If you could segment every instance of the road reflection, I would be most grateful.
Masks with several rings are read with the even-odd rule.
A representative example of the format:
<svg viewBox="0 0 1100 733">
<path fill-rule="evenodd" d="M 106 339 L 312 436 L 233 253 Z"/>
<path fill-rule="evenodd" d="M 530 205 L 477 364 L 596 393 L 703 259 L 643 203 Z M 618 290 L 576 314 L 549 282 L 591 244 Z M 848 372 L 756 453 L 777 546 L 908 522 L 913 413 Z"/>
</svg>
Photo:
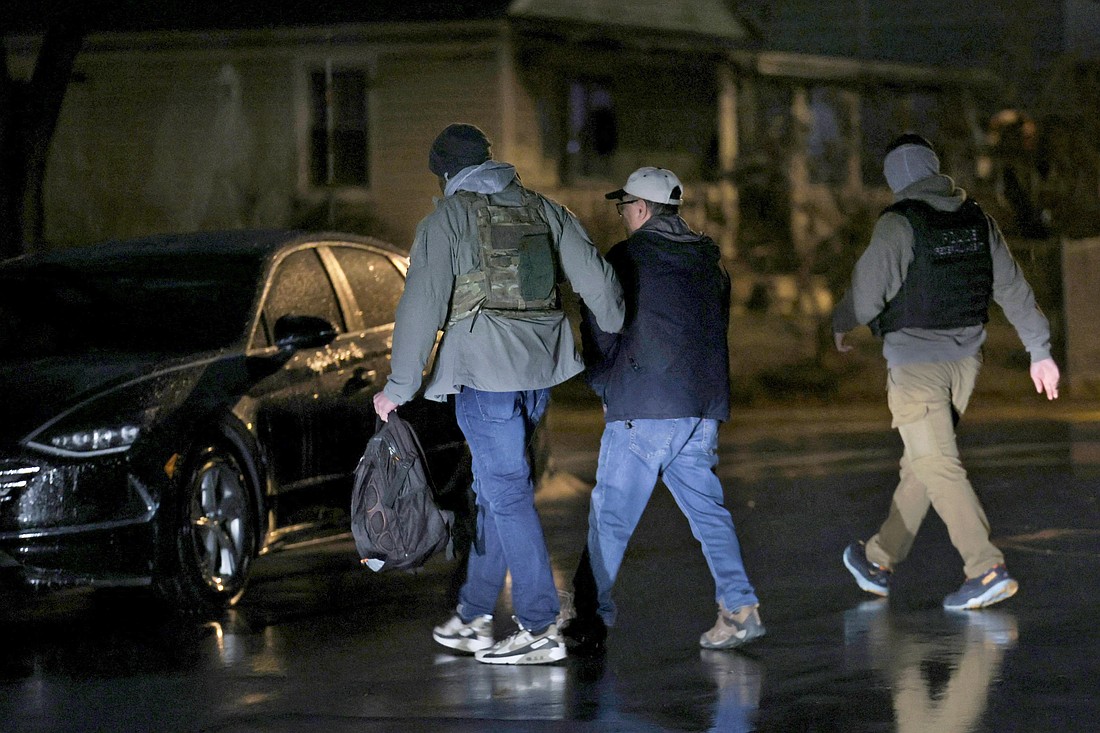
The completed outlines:
<svg viewBox="0 0 1100 733">
<path fill-rule="evenodd" d="M 869 665 L 891 690 L 898 733 L 934 731 L 944 733 L 973 731 L 978 727 L 991 688 L 998 679 L 1005 653 L 1017 643 L 1018 635 L 1016 619 L 1010 613 L 994 610 L 963 612 L 934 611 L 898 615 L 891 613 L 886 599 L 863 602 L 845 613 L 845 641 L 849 664 Z"/>
<path fill-rule="evenodd" d="M 474 718 L 511 717 L 500 713 L 507 710 L 523 711 L 523 718 L 542 719 L 562 719 L 566 713 L 567 670 L 564 666 L 544 665 L 507 666 L 482 664 L 468 656 L 437 654 L 433 661 L 433 682 L 430 690 L 425 690 L 430 696 L 430 705 L 451 715 Z"/>
<path fill-rule="evenodd" d="M 700 650 L 700 658 L 710 672 L 717 690 L 717 696 L 713 724 L 709 730 L 715 733 L 742 733 L 755 730 L 754 721 L 760 700 L 763 676 L 761 666 L 753 660 L 736 652 L 709 650 Z"/>
<path fill-rule="evenodd" d="M 571 657 L 561 665 L 535 666 L 484 665 L 468 657 L 440 654 L 435 657 L 432 683 L 419 703 L 449 717 L 476 719 L 569 720 L 597 725 L 597 729 L 630 731 L 638 733 L 667 731 L 663 726 L 638 711 L 644 707 L 630 694 L 629 687 L 604 655 L 583 658 Z M 711 720 L 707 730 L 725 733 L 746 733 L 755 729 L 753 723 L 760 699 L 762 674 L 759 663 L 735 652 L 701 650 L 700 655 L 701 684 L 692 698 L 705 700 L 713 697 L 713 708 L 702 716 Z M 697 711 L 680 710 L 686 720 L 698 718 Z"/>
<path fill-rule="evenodd" d="M 266 626 L 257 634 L 246 621 L 244 615 L 231 609 L 224 616 L 223 620 L 207 622 L 204 627 L 210 631 L 219 662 L 226 668 L 239 668 L 250 675 L 281 677 L 288 673 L 285 631 L 275 626 Z"/>
</svg>

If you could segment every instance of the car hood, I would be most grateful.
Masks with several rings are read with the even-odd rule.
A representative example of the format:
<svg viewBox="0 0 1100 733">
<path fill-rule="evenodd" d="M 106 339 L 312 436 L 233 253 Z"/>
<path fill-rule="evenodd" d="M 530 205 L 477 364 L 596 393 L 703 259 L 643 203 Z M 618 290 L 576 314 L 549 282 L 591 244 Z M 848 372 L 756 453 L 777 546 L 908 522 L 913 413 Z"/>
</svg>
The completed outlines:
<svg viewBox="0 0 1100 733">
<path fill-rule="evenodd" d="M 0 423 L 0 443 L 11 444 L 67 409 L 110 387 L 150 374 L 160 361 L 149 356 L 117 355 L 85 355 L 78 358 L 51 358 L 0 362 L 0 401 L 3 405 L 4 418 Z"/>
</svg>

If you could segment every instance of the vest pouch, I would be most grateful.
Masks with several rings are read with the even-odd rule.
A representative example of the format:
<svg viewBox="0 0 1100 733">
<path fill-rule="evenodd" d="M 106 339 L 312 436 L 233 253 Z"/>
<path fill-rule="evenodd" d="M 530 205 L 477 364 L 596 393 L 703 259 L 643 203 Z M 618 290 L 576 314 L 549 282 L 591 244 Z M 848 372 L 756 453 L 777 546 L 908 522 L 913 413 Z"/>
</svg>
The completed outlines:
<svg viewBox="0 0 1100 733">
<path fill-rule="evenodd" d="M 487 260 L 488 299 L 485 307 L 524 310 L 545 307 L 545 301 L 554 295 L 556 283 L 556 269 L 549 229 L 545 224 L 501 221 L 504 217 L 494 216 L 490 228 L 491 246 L 481 249 Z"/>
<path fill-rule="evenodd" d="M 544 227 L 543 231 L 525 233 L 518 242 L 519 268 L 519 284 L 520 294 L 524 301 L 544 301 L 553 298 L 556 285 L 556 267 L 549 232 Z"/>
<path fill-rule="evenodd" d="M 504 206 L 484 205 L 478 206 L 478 226 L 481 243 L 482 269 L 486 277 L 486 300 L 483 306 L 488 309 L 525 311 L 552 308 L 557 306 L 557 263 L 550 228 L 543 218 L 537 200 L 528 194 L 524 198 L 524 206 Z"/>
<path fill-rule="evenodd" d="M 449 321 L 453 323 L 482 310 L 489 310 L 505 316 L 518 317 L 530 312 L 558 312 L 560 308 L 557 286 L 559 269 L 552 233 L 536 196 L 524 190 L 523 204 L 519 206 L 490 205 L 487 197 L 468 192 L 456 194 L 467 200 L 475 214 L 480 254 L 479 271 L 457 277 Z"/>
<path fill-rule="evenodd" d="M 470 274 L 457 277 L 451 300 L 448 321 L 452 324 L 476 312 L 482 305 L 486 299 L 485 276 L 483 272 L 477 271 Z"/>
</svg>

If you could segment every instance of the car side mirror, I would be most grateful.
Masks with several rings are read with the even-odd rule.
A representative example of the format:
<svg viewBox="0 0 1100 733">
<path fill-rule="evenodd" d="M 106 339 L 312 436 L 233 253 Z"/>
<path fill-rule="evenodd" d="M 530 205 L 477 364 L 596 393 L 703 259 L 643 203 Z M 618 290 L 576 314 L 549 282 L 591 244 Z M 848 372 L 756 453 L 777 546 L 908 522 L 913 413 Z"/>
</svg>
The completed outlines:
<svg viewBox="0 0 1100 733">
<path fill-rule="evenodd" d="M 273 332 L 275 343 L 279 350 L 285 352 L 293 352 L 301 349 L 322 347 L 332 342 L 337 334 L 335 326 L 326 319 L 314 316 L 298 315 L 291 314 L 280 317 L 274 325 Z"/>
</svg>

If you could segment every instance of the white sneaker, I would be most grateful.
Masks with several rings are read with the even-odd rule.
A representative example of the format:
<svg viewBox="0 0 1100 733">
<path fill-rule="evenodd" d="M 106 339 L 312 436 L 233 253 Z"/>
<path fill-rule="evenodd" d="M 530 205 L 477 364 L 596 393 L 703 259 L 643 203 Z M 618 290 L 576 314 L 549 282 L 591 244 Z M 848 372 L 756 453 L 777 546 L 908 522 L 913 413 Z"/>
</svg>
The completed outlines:
<svg viewBox="0 0 1100 733">
<path fill-rule="evenodd" d="M 433 639 L 442 645 L 455 650 L 472 653 L 487 649 L 493 646 L 492 615 L 481 615 L 476 617 L 468 623 L 463 621 L 459 615 L 455 614 L 452 618 L 442 625 L 433 628 Z"/>
<path fill-rule="evenodd" d="M 475 653 L 477 661 L 490 664 L 509 664 L 522 665 L 551 663 L 566 658 L 566 647 L 558 632 L 556 624 L 552 624 L 540 634 L 534 634 L 520 626 L 516 631 L 490 648 Z"/>
</svg>

